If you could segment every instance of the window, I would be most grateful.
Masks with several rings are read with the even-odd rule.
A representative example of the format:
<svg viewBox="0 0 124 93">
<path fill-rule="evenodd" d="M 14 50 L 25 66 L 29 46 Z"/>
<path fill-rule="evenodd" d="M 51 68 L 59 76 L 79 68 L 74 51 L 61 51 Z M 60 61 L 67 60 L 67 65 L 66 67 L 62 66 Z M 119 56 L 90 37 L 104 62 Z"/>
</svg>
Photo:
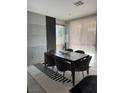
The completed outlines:
<svg viewBox="0 0 124 93">
<path fill-rule="evenodd" d="M 57 50 L 61 50 L 64 49 L 65 37 L 65 27 L 61 25 L 56 25 L 56 48 Z"/>
</svg>

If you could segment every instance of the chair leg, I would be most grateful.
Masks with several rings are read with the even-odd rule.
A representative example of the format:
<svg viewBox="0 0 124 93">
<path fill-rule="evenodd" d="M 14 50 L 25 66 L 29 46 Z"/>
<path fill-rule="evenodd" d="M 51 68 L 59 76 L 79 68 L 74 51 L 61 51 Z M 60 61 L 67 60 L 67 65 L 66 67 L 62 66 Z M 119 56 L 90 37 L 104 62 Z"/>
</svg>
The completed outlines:
<svg viewBox="0 0 124 93">
<path fill-rule="evenodd" d="M 47 67 L 47 65 L 48 64 L 44 63 L 44 66 Z"/>
<path fill-rule="evenodd" d="M 82 75 L 84 79 L 84 72 L 82 70 Z"/>
<path fill-rule="evenodd" d="M 64 79 L 65 73 L 65 72 L 63 72 L 63 77 Z M 63 79 L 63 84 L 64 84 L 64 80 Z"/>
<path fill-rule="evenodd" d="M 87 69 L 87 75 L 89 75 L 89 69 Z"/>
<path fill-rule="evenodd" d="M 54 70 L 54 66 L 52 66 L 52 70 Z"/>
<path fill-rule="evenodd" d="M 71 77 L 72 80 L 72 72 L 70 77 Z"/>
<path fill-rule="evenodd" d="M 65 76 L 65 72 L 63 72 L 63 76 Z"/>
<path fill-rule="evenodd" d="M 58 68 L 56 72 L 58 73 Z"/>
</svg>

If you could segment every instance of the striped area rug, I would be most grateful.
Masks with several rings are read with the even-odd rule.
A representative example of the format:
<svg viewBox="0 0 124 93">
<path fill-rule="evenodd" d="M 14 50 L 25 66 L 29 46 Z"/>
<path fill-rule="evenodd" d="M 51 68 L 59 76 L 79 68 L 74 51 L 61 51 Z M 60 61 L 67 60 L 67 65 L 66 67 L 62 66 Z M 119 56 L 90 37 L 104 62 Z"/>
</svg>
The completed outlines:
<svg viewBox="0 0 124 93">
<path fill-rule="evenodd" d="M 65 77 L 51 69 L 44 66 L 43 64 L 39 63 L 38 64 L 34 64 L 35 68 L 36 67 L 46 75 L 53 80 L 57 81 L 61 83 L 61 82 L 64 83 L 70 83 L 71 81 L 71 80 Z"/>
<path fill-rule="evenodd" d="M 40 90 L 42 89 L 46 91 L 46 93 L 70 93 L 69 90 L 73 87 L 71 82 L 68 82 L 67 84 L 67 82 L 69 79 L 63 83 L 63 80 L 62 79 L 56 80 L 58 79 L 54 79 L 51 77 L 50 76 L 48 73 L 49 72 L 48 68 L 47 71 L 45 67 L 44 69 L 42 64 L 38 65 L 37 64 L 37 68 L 36 65 L 29 66 L 27 70 L 29 75 L 30 75 L 37 84 L 40 88 L 41 86 L 41 89 L 38 89 L 38 87 L 34 88 L 35 89 L 29 88 L 30 91 L 32 90 L 36 92 L 30 92 L 32 93 L 39 93 L 35 91 Z M 32 85 L 32 87 L 34 86 L 36 85 Z M 41 69 L 38 68 L 39 66 L 40 68 Z M 41 70 L 42 67 L 42 72 Z M 43 92 L 38 92 L 41 93 Z M 45 68 L 45 72 L 44 70 Z M 59 76 L 58 74 L 57 76 Z M 65 78 L 64 80 L 66 80 Z M 31 82 L 30 80 L 29 82 Z M 50 70 L 51 72 L 51 69 Z"/>
<path fill-rule="evenodd" d="M 71 73 L 72 72 L 68 71 L 64 74 L 66 74 L 64 78 L 61 74 L 60 74 L 56 72 L 56 68 L 53 70 L 49 68 L 43 67 L 45 66 L 41 63 L 39 63 L 34 65 L 28 66 L 27 71 L 30 77 L 31 76 L 33 79 L 37 84 L 35 85 L 37 85 L 36 87 L 33 82 L 33 85 L 32 83 L 29 78 L 29 82 L 31 83 L 31 89 L 29 86 L 29 90 L 32 90 L 36 92 L 28 92 L 31 93 L 44 93 L 42 92 L 38 92 L 43 89 L 43 91 L 44 89 L 46 93 L 70 93 L 69 90 L 73 87 L 70 78 L 71 80 Z M 75 73 L 76 79 L 75 77 L 76 81 L 76 84 L 82 80 L 82 73 Z M 97 72 L 92 68 L 90 68 L 89 74 L 92 75 L 96 75 Z M 40 86 L 40 90 L 39 88 Z"/>
</svg>

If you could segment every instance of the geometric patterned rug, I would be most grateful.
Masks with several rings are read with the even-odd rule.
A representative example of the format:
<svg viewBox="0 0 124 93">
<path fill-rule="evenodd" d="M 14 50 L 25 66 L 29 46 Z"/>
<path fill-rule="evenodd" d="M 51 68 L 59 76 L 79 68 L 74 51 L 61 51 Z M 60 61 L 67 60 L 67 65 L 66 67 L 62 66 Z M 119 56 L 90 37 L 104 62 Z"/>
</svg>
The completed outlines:
<svg viewBox="0 0 124 93">
<path fill-rule="evenodd" d="M 36 67 L 41 71 L 47 76 L 51 79 L 58 82 L 67 83 L 71 83 L 71 80 L 66 77 L 65 77 L 62 75 L 56 72 L 51 69 L 44 66 L 44 64 L 38 63 L 39 64 L 34 64 L 35 68 Z"/>
</svg>

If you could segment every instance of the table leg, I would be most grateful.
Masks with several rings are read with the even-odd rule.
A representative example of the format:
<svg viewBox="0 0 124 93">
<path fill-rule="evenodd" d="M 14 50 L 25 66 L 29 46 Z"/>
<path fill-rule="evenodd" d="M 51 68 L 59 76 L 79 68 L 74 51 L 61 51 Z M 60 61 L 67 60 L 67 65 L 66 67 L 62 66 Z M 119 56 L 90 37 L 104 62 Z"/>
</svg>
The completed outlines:
<svg viewBox="0 0 124 93">
<path fill-rule="evenodd" d="M 73 62 L 71 65 L 72 78 L 73 87 L 75 84 L 75 67 Z"/>
</svg>

